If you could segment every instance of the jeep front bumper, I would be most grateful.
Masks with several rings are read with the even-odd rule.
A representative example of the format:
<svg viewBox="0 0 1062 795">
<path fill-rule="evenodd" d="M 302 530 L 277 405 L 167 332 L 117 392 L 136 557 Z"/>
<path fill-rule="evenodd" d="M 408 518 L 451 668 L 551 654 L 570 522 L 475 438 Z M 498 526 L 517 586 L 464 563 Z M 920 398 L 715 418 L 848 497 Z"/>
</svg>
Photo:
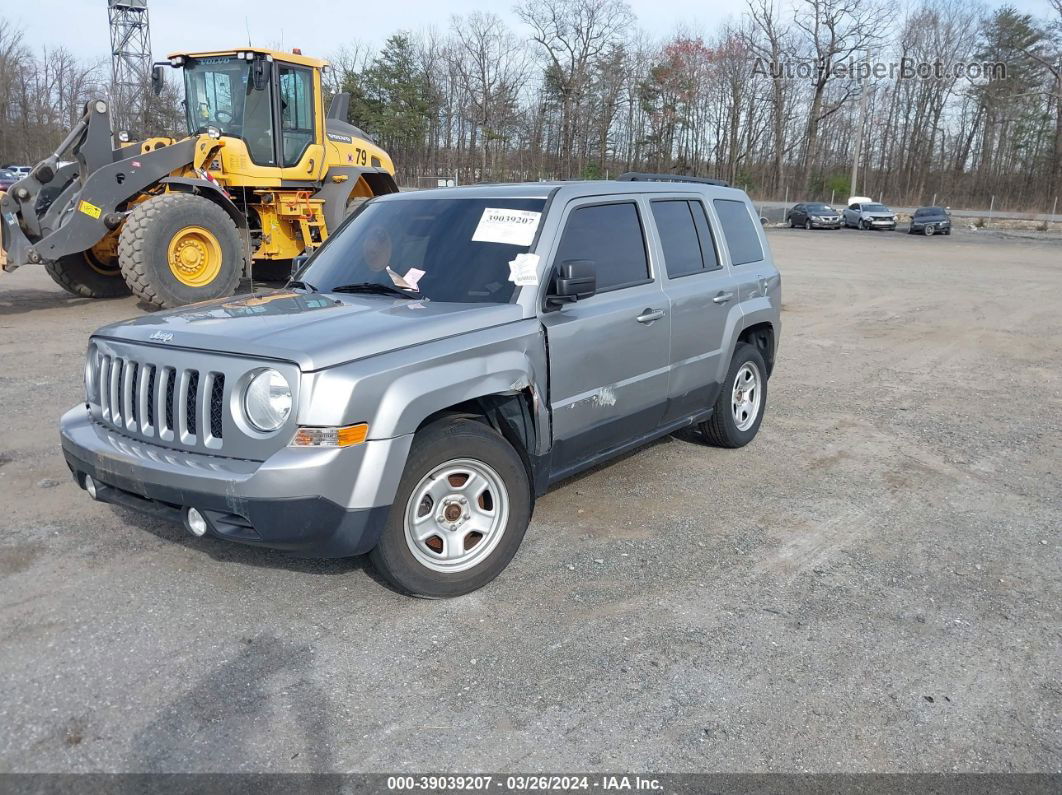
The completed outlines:
<svg viewBox="0 0 1062 795">
<path fill-rule="evenodd" d="M 364 554 L 374 547 L 385 524 L 411 442 L 411 436 L 371 441 L 348 448 L 282 449 L 263 462 L 183 452 L 134 440 L 95 422 L 84 405 L 68 411 L 59 423 L 63 453 L 76 481 L 84 489 L 86 475 L 94 479 L 97 500 L 121 505 L 168 520 L 181 521 L 188 508 L 196 508 L 207 520 L 209 534 L 237 542 L 272 548 L 309 557 L 333 558 Z"/>
</svg>

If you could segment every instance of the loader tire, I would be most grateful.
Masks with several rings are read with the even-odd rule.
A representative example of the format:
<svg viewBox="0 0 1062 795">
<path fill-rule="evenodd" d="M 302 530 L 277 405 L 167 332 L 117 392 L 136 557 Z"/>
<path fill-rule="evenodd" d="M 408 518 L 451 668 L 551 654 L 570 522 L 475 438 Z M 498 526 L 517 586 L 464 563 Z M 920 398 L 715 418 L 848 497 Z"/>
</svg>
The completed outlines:
<svg viewBox="0 0 1062 795">
<path fill-rule="evenodd" d="M 63 289 L 76 296 L 90 298 L 112 298 L 128 296 L 130 291 L 122 276 L 122 272 L 116 263 L 110 264 L 97 261 L 90 251 L 65 256 L 53 263 L 46 263 L 45 268 L 50 277 Z"/>
<path fill-rule="evenodd" d="M 183 193 L 168 193 L 150 199 L 137 206 L 126 219 L 119 238 L 119 260 L 123 276 L 134 294 L 144 303 L 159 308 L 169 308 L 231 295 L 235 292 L 241 278 L 243 261 L 238 230 L 226 211 L 205 197 Z"/>
</svg>

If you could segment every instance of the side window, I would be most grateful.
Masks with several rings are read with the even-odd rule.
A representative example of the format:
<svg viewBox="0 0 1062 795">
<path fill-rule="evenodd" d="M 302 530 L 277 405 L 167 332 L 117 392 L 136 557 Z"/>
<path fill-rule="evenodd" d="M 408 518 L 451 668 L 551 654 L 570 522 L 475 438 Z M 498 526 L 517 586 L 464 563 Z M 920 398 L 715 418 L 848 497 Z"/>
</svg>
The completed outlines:
<svg viewBox="0 0 1062 795">
<path fill-rule="evenodd" d="M 312 143 L 314 136 L 314 121 L 312 72 L 306 68 L 282 65 L 279 69 L 280 101 L 280 111 L 283 151 L 283 165 L 287 167 L 297 165 L 306 149 Z"/>
<path fill-rule="evenodd" d="M 669 278 L 674 278 L 700 272 L 703 267 L 700 243 L 689 202 L 682 200 L 667 200 L 651 202 L 654 220 L 660 237 L 666 268 Z"/>
<path fill-rule="evenodd" d="M 714 270 L 722 267 L 718 259 L 714 237 L 707 215 L 707 211 L 701 201 L 692 201 L 691 206 L 700 242 L 704 268 L 708 270 Z"/>
<path fill-rule="evenodd" d="M 758 234 L 745 202 L 733 200 L 715 199 L 714 205 L 721 222 L 724 235 L 733 265 L 739 265 L 763 260 L 763 253 Z"/>
<path fill-rule="evenodd" d="M 598 293 L 646 282 L 650 278 L 643 231 L 636 205 L 630 202 L 612 204 L 580 207 L 570 213 L 555 259 L 557 264 L 572 260 L 590 260 L 596 263 Z"/>
<path fill-rule="evenodd" d="M 850 205 L 848 209 L 858 211 L 860 206 L 859 204 L 855 203 L 854 203 Z"/>
</svg>

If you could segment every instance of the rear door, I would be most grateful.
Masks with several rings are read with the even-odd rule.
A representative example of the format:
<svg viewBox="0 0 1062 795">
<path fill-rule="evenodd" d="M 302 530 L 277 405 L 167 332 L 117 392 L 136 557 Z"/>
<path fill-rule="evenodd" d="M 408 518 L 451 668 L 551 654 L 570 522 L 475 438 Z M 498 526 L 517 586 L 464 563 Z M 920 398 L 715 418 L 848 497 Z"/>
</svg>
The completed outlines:
<svg viewBox="0 0 1062 795">
<path fill-rule="evenodd" d="M 727 320 L 731 313 L 739 313 L 736 288 L 730 272 L 720 255 L 713 226 L 700 196 L 656 199 L 650 202 L 656 240 L 662 254 L 663 287 L 671 308 L 670 372 L 665 424 L 708 410 L 713 404 L 726 368 L 721 362 Z"/>
<path fill-rule="evenodd" d="M 651 268 L 644 230 L 643 205 L 633 197 L 603 202 L 595 199 L 575 200 L 566 207 L 560 239 L 548 273 L 567 260 L 592 260 L 597 272 L 597 295 L 541 314 L 549 344 L 549 397 L 553 426 L 553 472 L 562 473 L 651 433 L 661 423 L 667 398 L 670 317 L 667 299 Z"/>
</svg>

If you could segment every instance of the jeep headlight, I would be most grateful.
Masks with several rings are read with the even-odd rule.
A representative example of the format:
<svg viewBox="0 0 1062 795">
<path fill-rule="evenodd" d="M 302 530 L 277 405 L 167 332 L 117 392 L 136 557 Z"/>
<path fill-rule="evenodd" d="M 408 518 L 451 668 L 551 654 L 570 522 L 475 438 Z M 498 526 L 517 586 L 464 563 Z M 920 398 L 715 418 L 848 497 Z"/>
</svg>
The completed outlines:
<svg viewBox="0 0 1062 795">
<path fill-rule="evenodd" d="M 281 373 L 273 369 L 264 369 L 252 377 L 245 390 L 243 402 L 245 415 L 253 427 L 262 432 L 273 432 L 280 428 L 289 416 L 292 406 L 292 394 L 289 384 Z"/>
</svg>

